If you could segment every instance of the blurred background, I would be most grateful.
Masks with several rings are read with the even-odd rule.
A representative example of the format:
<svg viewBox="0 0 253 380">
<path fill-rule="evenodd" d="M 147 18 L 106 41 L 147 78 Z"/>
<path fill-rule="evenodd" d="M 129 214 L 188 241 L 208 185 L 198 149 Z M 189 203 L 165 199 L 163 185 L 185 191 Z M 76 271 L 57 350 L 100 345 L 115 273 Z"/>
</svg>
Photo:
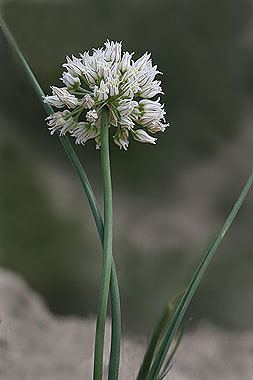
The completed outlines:
<svg viewBox="0 0 253 380">
<path fill-rule="evenodd" d="M 102 45 L 107 38 L 123 42 L 123 47 L 139 56 L 147 50 L 151 52 L 154 62 L 163 73 L 164 102 L 171 128 L 161 135 L 156 146 L 144 145 L 131 141 L 128 152 L 121 151 L 112 145 L 112 160 L 115 228 L 114 251 L 121 288 L 124 330 L 131 333 L 148 333 L 166 302 L 186 285 L 208 244 L 223 223 L 252 168 L 253 136 L 253 111 L 252 106 L 253 84 L 253 0 L 247 0 L 95 0 L 35 0 L 31 1 L 13 0 L 0 2 L 5 19 L 46 93 L 51 84 L 60 85 L 59 79 L 66 54 L 76 54 Z M 45 114 L 16 58 L 0 33 L 0 265 L 22 274 L 33 288 L 40 292 L 53 312 L 59 314 L 88 316 L 96 312 L 99 279 L 101 268 L 101 250 L 93 220 L 79 183 L 56 136 L 50 137 L 44 121 Z M 237 219 L 211 265 L 188 314 L 197 320 L 207 319 L 228 329 L 242 329 L 253 328 L 253 245 L 252 224 L 253 196 L 252 191 Z M 102 199 L 99 156 L 92 141 L 81 148 L 76 147 L 91 180 L 100 203 Z"/>
</svg>

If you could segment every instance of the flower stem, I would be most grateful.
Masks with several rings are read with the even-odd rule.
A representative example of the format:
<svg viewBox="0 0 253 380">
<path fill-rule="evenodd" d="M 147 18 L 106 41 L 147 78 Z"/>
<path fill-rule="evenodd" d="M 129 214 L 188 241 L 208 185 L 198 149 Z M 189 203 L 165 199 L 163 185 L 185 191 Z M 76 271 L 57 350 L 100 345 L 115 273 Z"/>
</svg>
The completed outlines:
<svg viewBox="0 0 253 380">
<path fill-rule="evenodd" d="M 118 380 L 120 360 L 121 338 L 121 306 L 119 288 L 116 269 L 113 257 L 112 258 L 112 264 L 110 286 L 110 295 L 112 314 L 112 330 L 111 346 L 109 366 L 109 380 Z M 62 136 L 60 139 L 65 151 L 77 174 L 81 182 L 89 203 L 96 225 L 102 246 L 104 241 L 104 227 L 102 218 L 99 211 L 95 196 L 86 174 L 69 140 L 66 136 Z"/>
<path fill-rule="evenodd" d="M 100 129 L 101 143 L 101 162 L 103 183 L 104 199 L 104 224 L 103 265 L 102 272 L 99 295 L 98 313 L 97 317 L 96 334 L 95 344 L 94 365 L 94 369 L 93 380 L 102 380 L 103 376 L 104 343 L 106 318 L 108 301 L 110 279 L 112 264 L 112 238 L 113 234 L 112 227 L 113 218 L 112 205 L 112 191 L 110 165 L 109 142 L 109 114 L 107 108 L 102 108 L 100 118 L 101 125 Z"/>
<path fill-rule="evenodd" d="M 111 348 L 109 372 L 110 380 L 117 380 L 118 378 L 120 355 L 121 327 L 121 310 L 119 289 L 116 270 L 114 262 L 112 260 L 112 269 L 111 276 L 110 291 L 112 314 L 112 333 Z M 95 195 L 87 177 L 86 173 L 75 152 L 69 140 L 66 136 L 59 137 L 59 138 L 70 161 L 81 183 L 88 200 L 96 225 L 102 246 L 104 239 L 104 227 L 102 218 L 98 206 Z M 17 55 L 24 70 L 47 115 L 51 115 L 54 111 L 51 106 L 43 102 L 43 96 L 45 95 L 41 87 L 24 56 L 17 44 L 11 32 L 2 17 L 0 12 L 0 26 L 9 44 Z"/>
</svg>

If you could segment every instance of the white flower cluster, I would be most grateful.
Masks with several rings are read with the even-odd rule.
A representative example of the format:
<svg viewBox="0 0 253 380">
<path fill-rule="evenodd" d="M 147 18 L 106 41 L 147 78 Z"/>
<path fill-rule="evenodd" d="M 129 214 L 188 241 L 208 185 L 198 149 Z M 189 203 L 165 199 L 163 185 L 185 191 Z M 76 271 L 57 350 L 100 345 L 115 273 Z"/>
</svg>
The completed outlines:
<svg viewBox="0 0 253 380">
<path fill-rule="evenodd" d="M 132 134 L 133 138 L 140 142 L 155 144 L 156 140 L 151 134 L 164 131 L 168 125 L 165 121 L 165 115 L 164 106 L 160 103 L 160 99 L 150 100 L 162 92 L 161 82 L 155 79 L 156 75 L 161 73 L 157 70 L 157 66 L 153 66 L 150 58 L 150 54 L 146 53 L 134 62 L 132 58 L 133 54 L 122 52 L 121 43 L 107 41 L 102 48 L 94 49 L 92 53 L 86 52 L 77 57 L 67 57 L 67 62 L 62 65 L 66 70 L 63 74 L 61 80 L 65 86 L 61 88 L 52 86 L 52 95 L 44 97 L 44 102 L 60 110 L 52 114 L 46 119 L 51 134 L 58 132 L 61 136 L 68 132 L 74 137 L 77 144 L 83 144 L 90 139 L 95 139 L 97 148 L 100 148 L 100 122 L 99 117 L 102 107 L 107 106 L 109 110 L 109 118 L 110 124 L 115 130 L 113 137 L 115 143 L 126 151 L 129 143 L 129 135 Z"/>
</svg>

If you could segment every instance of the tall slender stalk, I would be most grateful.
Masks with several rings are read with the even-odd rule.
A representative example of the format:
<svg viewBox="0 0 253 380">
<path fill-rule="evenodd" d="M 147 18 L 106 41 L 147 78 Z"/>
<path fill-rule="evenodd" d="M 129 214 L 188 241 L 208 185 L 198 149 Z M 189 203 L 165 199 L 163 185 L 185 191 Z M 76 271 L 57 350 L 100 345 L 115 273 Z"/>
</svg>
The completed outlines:
<svg viewBox="0 0 253 380">
<path fill-rule="evenodd" d="M 108 110 L 105 106 L 101 111 L 100 118 L 101 153 L 101 163 L 103 183 L 104 199 L 104 230 L 103 259 L 103 263 L 100 287 L 99 296 L 97 320 L 94 359 L 94 369 L 93 380 L 102 380 L 103 376 L 104 342 L 106 318 L 108 301 L 110 278 L 112 263 L 112 242 L 113 230 L 112 226 L 113 220 L 112 197 L 111 172 L 110 167 L 109 138 L 109 114 Z"/>
<path fill-rule="evenodd" d="M 117 380 L 119 375 L 121 343 L 121 309 L 119 288 L 116 269 L 113 257 L 112 258 L 112 263 L 110 287 L 110 296 L 112 312 L 111 346 L 109 365 L 109 380 Z M 66 136 L 61 137 L 65 151 L 75 170 L 79 178 L 86 193 L 95 221 L 101 242 L 102 246 L 104 241 L 104 225 L 98 207 L 95 196 L 86 174 L 69 140 Z"/>
<path fill-rule="evenodd" d="M 113 258 L 112 260 L 112 266 L 110 288 L 110 293 L 112 313 L 112 333 L 109 369 L 110 380 L 117 380 L 118 378 L 120 358 L 121 332 L 121 310 L 119 289 L 116 270 Z M 61 143 L 82 185 L 83 189 L 86 194 L 95 222 L 102 246 L 104 239 L 104 227 L 103 222 L 96 199 L 95 195 L 89 181 L 86 173 L 73 148 L 67 136 L 59 137 Z M 19 48 L 11 32 L 2 17 L 0 12 L 0 25 L 8 43 L 17 55 L 24 70 L 36 94 L 46 113 L 49 115 L 54 112 L 51 106 L 43 102 L 44 93 L 42 89 L 30 67 L 23 54 Z"/>
</svg>

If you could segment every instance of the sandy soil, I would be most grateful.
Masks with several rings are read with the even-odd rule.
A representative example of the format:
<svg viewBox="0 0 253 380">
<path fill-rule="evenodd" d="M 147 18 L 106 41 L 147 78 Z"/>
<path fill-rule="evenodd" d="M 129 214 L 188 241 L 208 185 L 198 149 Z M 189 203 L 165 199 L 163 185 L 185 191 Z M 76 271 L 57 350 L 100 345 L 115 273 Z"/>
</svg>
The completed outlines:
<svg viewBox="0 0 253 380">
<path fill-rule="evenodd" d="M 50 314 L 40 297 L 32 291 L 20 277 L 12 273 L 0 269 L 0 380 L 75 380 L 92 379 L 92 360 L 94 329 L 94 319 L 84 320 L 76 318 L 58 318 Z M 184 338 L 170 374 L 166 379 L 177 380 L 253 380 L 253 332 L 238 334 L 225 332 L 211 326 L 202 324 L 196 331 L 189 334 Z M 121 380 L 130 380 L 135 378 L 138 366 L 141 361 L 145 339 L 134 340 L 125 338 L 122 349 L 123 353 L 121 373 Z"/>
</svg>

